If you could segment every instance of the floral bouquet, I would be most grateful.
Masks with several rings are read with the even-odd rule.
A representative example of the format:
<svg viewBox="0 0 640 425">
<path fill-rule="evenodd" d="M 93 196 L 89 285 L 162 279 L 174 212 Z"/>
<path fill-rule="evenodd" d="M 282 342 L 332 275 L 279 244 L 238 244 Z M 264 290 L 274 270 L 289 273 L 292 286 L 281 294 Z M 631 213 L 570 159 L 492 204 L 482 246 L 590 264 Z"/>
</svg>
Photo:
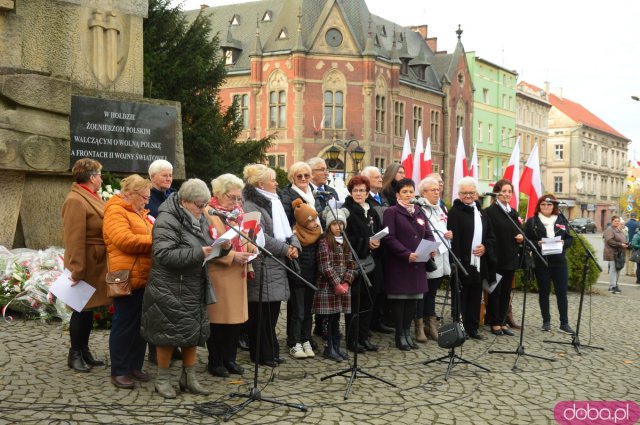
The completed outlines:
<svg viewBox="0 0 640 425">
<path fill-rule="evenodd" d="M 10 251 L 0 246 L 0 306 L 5 316 L 8 309 L 30 315 L 34 315 L 44 320 L 59 316 L 64 322 L 69 320 L 71 312 L 65 304 L 57 300 L 53 301 L 49 294 L 49 289 L 52 284 L 60 275 L 64 269 L 63 260 L 63 249 L 58 247 L 52 247 L 42 251 L 26 249 L 17 249 Z"/>
<path fill-rule="evenodd" d="M 120 192 L 119 191 L 118 189 L 114 190 L 112 186 L 108 184 L 104 186 L 104 190 L 102 187 L 98 189 L 97 193 L 104 201 L 108 201 L 112 196 Z"/>
</svg>

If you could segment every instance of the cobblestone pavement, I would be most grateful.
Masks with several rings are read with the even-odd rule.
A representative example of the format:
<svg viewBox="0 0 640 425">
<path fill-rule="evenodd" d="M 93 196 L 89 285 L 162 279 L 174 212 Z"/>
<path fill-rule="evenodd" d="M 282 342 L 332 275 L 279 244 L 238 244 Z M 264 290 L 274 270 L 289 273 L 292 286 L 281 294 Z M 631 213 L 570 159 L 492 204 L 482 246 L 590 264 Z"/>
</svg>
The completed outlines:
<svg viewBox="0 0 640 425">
<path fill-rule="evenodd" d="M 545 339 L 571 343 L 571 337 L 558 331 L 557 309 L 552 298 L 553 331 L 547 334 L 539 330 L 541 322 L 536 293 L 528 297 L 526 310 L 525 353 L 552 358 L 553 362 L 525 355 L 518 358 L 519 371 L 513 371 L 520 335 L 495 337 L 484 329 L 485 340 L 468 341 L 456 353 L 489 369 L 487 373 L 472 366 L 459 364 L 453 368 L 448 381 L 444 380 L 446 363 L 436 363 L 425 366 L 421 362 L 448 354 L 432 341 L 411 352 L 401 352 L 394 347 L 393 336 L 374 334 L 373 341 L 381 347 L 381 352 L 359 356 L 359 366 L 363 371 L 389 381 L 396 386 L 390 386 L 358 373 L 348 400 L 343 400 L 348 379 L 337 376 L 321 382 L 322 377 L 349 367 L 346 363 L 335 363 L 321 358 L 297 360 L 288 357 L 286 363 L 275 369 L 260 367 L 258 385 L 263 397 L 306 405 L 306 412 L 255 400 L 228 422 L 240 424 L 352 424 L 485 424 L 554 424 L 553 408 L 561 400 L 640 400 L 640 375 L 638 349 L 640 334 L 636 312 L 640 310 L 640 285 L 635 284 L 635 277 L 622 276 L 622 295 L 607 294 L 606 274 L 602 274 L 596 287 L 598 294 L 585 297 L 579 342 L 604 347 L 604 351 L 582 347 L 580 356 L 572 345 L 544 343 Z M 211 424 L 223 421 L 217 414 L 225 407 L 238 405 L 242 399 L 227 397 L 232 392 L 247 393 L 252 386 L 252 373 L 246 352 L 240 351 L 239 362 L 248 370 L 242 378 L 216 378 L 206 372 L 206 350 L 199 349 L 199 378 L 213 393 L 209 396 L 180 395 L 174 400 L 164 400 L 153 391 L 153 382 L 140 384 L 135 390 L 120 390 L 109 384 L 109 367 L 98 367 L 88 374 L 72 373 L 65 363 L 70 339 L 58 323 L 43 324 L 28 320 L 0 322 L 0 425 L 17 423 L 50 424 Z M 92 334 L 91 349 L 101 358 L 108 357 L 108 331 L 97 331 Z M 570 320 L 574 328 L 578 312 L 579 294 L 570 294 Z M 514 310 L 520 319 L 524 294 L 517 292 L 514 299 Z M 279 329 L 281 344 L 284 348 L 284 321 L 281 317 Z M 513 354 L 489 354 L 488 350 L 507 350 Z M 179 363 L 173 367 L 175 383 L 179 375 Z M 144 365 L 148 372 L 155 373 L 155 367 Z"/>
</svg>

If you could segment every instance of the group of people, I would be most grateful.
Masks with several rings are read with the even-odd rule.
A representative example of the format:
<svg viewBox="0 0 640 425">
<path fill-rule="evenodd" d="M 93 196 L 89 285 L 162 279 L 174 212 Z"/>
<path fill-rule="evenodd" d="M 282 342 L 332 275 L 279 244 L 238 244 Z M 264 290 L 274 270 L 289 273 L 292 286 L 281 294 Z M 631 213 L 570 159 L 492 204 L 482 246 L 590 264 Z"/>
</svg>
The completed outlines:
<svg viewBox="0 0 640 425">
<path fill-rule="evenodd" d="M 458 197 L 448 210 L 442 199 L 443 179 L 437 172 L 417 183 L 405 177 L 403 165 L 394 163 L 383 173 L 371 165 L 347 182 L 348 197 L 339 205 L 337 192 L 328 184 L 329 171 L 324 159 L 317 157 L 289 166 L 287 187 L 278 188 L 275 171 L 264 164 L 248 164 L 242 178 L 226 173 L 211 181 L 211 189 L 200 179 L 185 180 L 177 192 L 171 188 L 173 166 L 162 159 L 151 164 L 148 178 L 135 174 L 122 179 L 120 192 L 106 202 L 96 193 L 102 185 L 100 162 L 90 159 L 77 160 L 72 170 L 75 181 L 62 209 L 66 266 L 71 272 L 71 285 L 82 279 L 97 289 L 83 312 L 73 312 L 70 324 L 69 368 L 86 373 L 94 366 L 105 365 L 88 349 L 94 307 L 113 303 L 115 309 L 109 341 L 111 381 L 116 387 L 130 389 L 152 378 L 142 370 L 147 344 L 153 361 L 157 363 L 156 391 L 165 398 L 177 397 L 170 368 L 173 359 L 182 360 L 179 389 L 197 394 L 209 394 L 197 380 L 195 370 L 197 345 L 208 347 L 208 373 L 224 377 L 245 372 L 235 359 L 241 333 L 248 333 L 250 361 L 273 367 L 283 362 L 276 329 L 282 305 L 286 301 L 286 342 L 290 356 L 295 360 L 315 357 L 318 349 L 312 334 L 322 337 L 322 357 L 335 361 L 348 360 L 347 350 L 360 353 L 379 351 L 371 340 L 372 330 L 395 334 L 395 346 L 404 352 L 437 337 L 436 293 L 446 275 L 455 294 L 452 315 L 463 322 L 468 339 L 484 339 L 479 327 L 483 288 L 490 288 L 485 320 L 494 335 L 514 335 L 510 307 L 512 282 L 517 269 L 522 267 L 523 233 L 539 248 L 541 239 L 560 235 L 563 245 L 562 253 L 544 256 L 546 265 L 535 257 L 543 331 L 550 331 L 549 292 L 553 282 L 558 304 L 561 331 L 573 333 L 567 318 L 568 273 L 566 251 L 573 241 L 553 194 L 540 197 L 535 214 L 521 229 L 517 212 L 509 206 L 514 187 L 507 179 L 496 182 L 492 206 L 482 210 L 474 178 L 466 177 L 458 181 Z M 105 274 L 128 269 L 131 294 L 110 299 L 106 294 Z M 423 240 L 441 244 L 424 259 L 416 251 Z M 243 226 L 245 215 L 259 213 L 259 225 L 250 232 Z M 243 234 L 219 245 L 213 242 L 233 227 Z M 451 255 L 456 255 L 466 274 L 453 265 Z M 344 333 L 339 324 L 344 315 Z"/>
</svg>

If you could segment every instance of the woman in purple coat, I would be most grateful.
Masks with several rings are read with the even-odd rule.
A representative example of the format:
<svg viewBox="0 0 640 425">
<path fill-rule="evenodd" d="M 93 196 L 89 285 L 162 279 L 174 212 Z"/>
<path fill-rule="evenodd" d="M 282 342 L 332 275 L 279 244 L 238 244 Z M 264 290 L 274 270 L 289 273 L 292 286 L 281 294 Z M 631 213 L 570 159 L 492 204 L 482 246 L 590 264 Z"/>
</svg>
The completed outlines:
<svg viewBox="0 0 640 425">
<path fill-rule="evenodd" d="M 416 262 L 417 258 L 416 249 L 423 239 L 435 240 L 422 210 L 409 202 L 414 198 L 415 186 L 411 179 L 402 179 L 395 183 L 397 204 L 389 208 L 384 212 L 383 227 L 388 227 L 389 233 L 383 240 L 385 248 L 385 287 L 394 318 L 396 347 L 405 351 L 418 348 L 411 335 L 410 328 L 416 312 L 417 303 L 428 290 L 426 262 Z"/>
</svg>

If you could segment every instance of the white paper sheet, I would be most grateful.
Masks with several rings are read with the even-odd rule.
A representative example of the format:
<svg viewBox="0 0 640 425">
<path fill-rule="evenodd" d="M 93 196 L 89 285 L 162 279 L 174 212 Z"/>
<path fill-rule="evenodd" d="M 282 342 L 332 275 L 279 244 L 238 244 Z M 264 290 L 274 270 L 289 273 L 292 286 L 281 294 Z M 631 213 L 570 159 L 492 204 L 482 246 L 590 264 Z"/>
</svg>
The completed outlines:
<svg viewBox="0 0 640 425">
<path fill-rule="evenodd" d="M 552 238 L 542 238 L 541 241 L 542 242 L 541 247 L 541 251 L 542 255 L 562 254 L 563 246 L 561 236 L 557 236 Z"/>
<path fill-rule="evenodd" d="M 71 272 L 66 268 L 56 281 L 50 286 L 50 292 L 67 305 L 77 312 L 81 312 L 95 291 L 96 289 L 83 280 L 79 281 L 76 285 L 71 286 Z"/>
<path fill-rule="evenodd" d="M 422 239 L 416 250 L 417 257 L 416 262 L 424 262 L 428 261 L 431 256 L 430 254 L 438 249 L 441 244 L 441 242 L 432 241 L 424 239 Z"/>
<path fill-rule="evenodd" d="M 370 237 L 370 240 L 376 241 L 381 239 L 389 234 L 389 230 L 388 227 L 386 227 L 374 235 Z"/>
<path fill-rule="evenodd" d="M 215 240 L 211 246 L 213 247 L 211 252 L 204 260 L 203 264 L 210 260 L 219 256 L 221 251 L 221 245 L 227 242 L 232 240 L 237 237 L 239 237 L 236 230 L 240 229 L 236 226 L 235 229 L 231 228 L 222 235 Z"/>
</svg>

